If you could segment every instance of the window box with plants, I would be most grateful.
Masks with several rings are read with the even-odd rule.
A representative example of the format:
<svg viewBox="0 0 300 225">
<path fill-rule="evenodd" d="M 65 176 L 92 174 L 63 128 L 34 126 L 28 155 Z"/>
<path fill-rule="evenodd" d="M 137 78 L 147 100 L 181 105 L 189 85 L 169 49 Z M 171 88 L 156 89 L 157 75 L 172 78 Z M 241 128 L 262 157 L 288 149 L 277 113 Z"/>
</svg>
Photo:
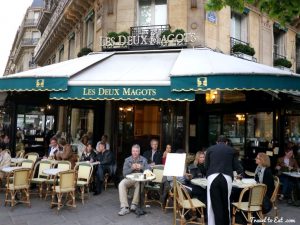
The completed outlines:
<svg viewBox="0 0 300 225">
<path fill-rule="evenodd" d="M 160 36 L 161 40 L 161 47 L 170 47 L 175 46 L 173 47 L 180 46 L 185 46 L 185 31 L 182 29 L 177 29 L 173 32 L 169 31 L 171 30 L 166 30 L 162 32 Z"/>
<path fill-rule="evenodd" d="M 115 32 L 109 32 L 107 35 L 108 38 L 110 38 L 110 40 L 108 44 L 107 42 L 105 47 L 108 48 L 118 49 L 123 48 L 121 49 L 126 48 L 126 49 L 128 48 L 128 44 L 127 44 L 129 33 L 124 31 L 119 33 Z"/>
<path fill-rule="evenodd" d="M 252 47 L 247 44 L 237 43 L 238 44 L 234 44 L 233 48 L 232 46 L 232 51 L 233 55 L 238 57 L 241 58 L 251 61 L 255 61 L 256 63 L 256 58 L 252 56 L 256 55 L 255 54 L 255 51 L 253 47 Z"/>
<path fill-rule="evenodd" d="M 290 61 L 285 58 L 277 58 L 279 59 L 275 59 L 274 62 L 274 67 L 278 67 L 277 68 L 289 71 L 292 71 L 289 69 L 293 66 L 292 65 L 291 61 Z"/>
<path fill-rule="evenodd" d="M 85 47 L 84 48 L 83 47 L 77 55 L 77 57 L 81 57 L 87 55 L 91 52 L 92 52 L 92 49 Z"/>
</svg>

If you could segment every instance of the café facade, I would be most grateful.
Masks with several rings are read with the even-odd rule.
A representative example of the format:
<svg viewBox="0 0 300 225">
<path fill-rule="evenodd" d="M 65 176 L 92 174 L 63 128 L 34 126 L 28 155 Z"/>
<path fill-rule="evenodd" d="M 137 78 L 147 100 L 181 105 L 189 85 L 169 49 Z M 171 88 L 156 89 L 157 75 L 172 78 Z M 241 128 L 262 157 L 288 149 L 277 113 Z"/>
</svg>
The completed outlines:
<svg viewBox="0 0 300 225">
<path fill-rule="evenodd" d="M 87 133 L 94 146 L 103 134 L 108 134 L 111 147 L 119 162 L 130 154 L 130 146 L 135 143 L 140 144 L 143 152 L 148 148 L 151 138 L 158 138 L 162 151 L 168 143 L 175 149 L 181 148 L 193 153 L 214 144 L 218 135 L 223 134 L 227 135 L 244 160 L 252 161 L 257 153 L 263 151 L 275 159 L 283 150 L 284 144 L 288 141 L 300 142 L 300 131 L 297 125 L 299 112 L 300 76 L 294 73 L 227 55 L 205 48 L 193 49 L 169 49 L 129 51 L 110 51 L 94 53 L 78 58 L 0 78 L 0 91 L 7 94 L 5 106 L 6 112 L 4 120 L 12 142 L 12 149 L 20 143 L 25 145 L 28 151 L 34 150 L 44 154 L 51 136 L 55 134 L 65 138 L 74 145 L 78 144 L 83 134 Z"/>
</svg>

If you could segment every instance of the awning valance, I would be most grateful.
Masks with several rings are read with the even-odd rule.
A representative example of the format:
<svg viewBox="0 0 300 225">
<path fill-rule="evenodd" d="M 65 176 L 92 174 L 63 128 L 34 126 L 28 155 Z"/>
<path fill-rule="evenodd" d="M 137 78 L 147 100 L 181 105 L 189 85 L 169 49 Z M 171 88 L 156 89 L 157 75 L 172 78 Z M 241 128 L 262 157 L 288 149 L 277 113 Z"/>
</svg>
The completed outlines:
<svg viewBox="0 0 300 225">
<path fill-rule="evenodd" d="M 171 87 L 172 91 L 195 91 L 218 90 L 251 90 L 274 91 L 300 91 L 300 76 L 289 76 L 255 75 L 223 75 L 219 75 L 197 76 L 190 76 L 171 78 Z"/>
<path fill-rule="evenodd" d="M 272 67 L 216 52 L 206 48 L 201 49 L 188 49 L 182 50 L 171 72 L 171 91 L 194 91 L 217 90 L 259 90 L 288 91 L 300 91 L 300 76 L 291 72 Z"/>
<path fill-rule="evenodd" d="M 68 77 L 37 77 L 39 78 L 33 77 L 15 77 L 11 78 L 8 76 L 1 79 L 0 80 L 0 91 L 63 91 L 67 90 Z"/>
<path fill-rule="evenodd" d="M 63 92 L 54 92 L 50 93 L 50 99 L 61 100 L 133 100 L 156 101 L 193 101 L 195 96 L 194 92 L 177 93 L 179 92 L 171 92 L 170 86 L 108 86 L 70 86 L 67 91 Z"/>
</svg>

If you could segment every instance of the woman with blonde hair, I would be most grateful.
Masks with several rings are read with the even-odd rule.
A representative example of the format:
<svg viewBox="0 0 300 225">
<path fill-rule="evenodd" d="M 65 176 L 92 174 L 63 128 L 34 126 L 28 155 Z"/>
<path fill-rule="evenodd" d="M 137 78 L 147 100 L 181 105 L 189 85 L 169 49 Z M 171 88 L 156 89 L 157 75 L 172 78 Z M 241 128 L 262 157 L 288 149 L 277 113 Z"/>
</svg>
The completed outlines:
<svg viewBox="0 0 300 225">
<path fill-rule="evenodd" d="M 192 177 L 190 178 L 202 178 L 206 176 L 205 161 L 205 153 L 202 151 L 198 151 L 195 156 L 195 158 L 194 162 L 190 165 L 189 164 L 188 170 Z"/>
<path fill-rule="evenodd" d="M 269 156 L 264 153 L 258 153 L 256 159 L 257 169 L 256 167 L 255 174 L 255 179 L 258 183 L 262 183 L 266 185 L 267 186 L 267 190 L 263 204 L 263 213 L 265 214 L 271 210 L 272 206 L 272 205 L 270 201 L 272 194 L 274 190 L 274 181 L 271 169 L 270 168 L 270 160 Z"/>
</svg>

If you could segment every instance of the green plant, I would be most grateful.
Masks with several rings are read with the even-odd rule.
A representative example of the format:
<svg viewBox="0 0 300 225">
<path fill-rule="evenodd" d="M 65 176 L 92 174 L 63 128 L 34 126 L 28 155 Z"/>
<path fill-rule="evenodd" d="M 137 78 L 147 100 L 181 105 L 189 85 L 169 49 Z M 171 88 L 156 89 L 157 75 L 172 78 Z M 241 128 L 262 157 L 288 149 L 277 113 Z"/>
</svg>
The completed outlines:
<svg viewBox="0 0 300 225">
<path fill-rule="evenodd" d="M 126 41 L 127 41 L 129 34 L 128 32 L 124 31 L 119 33 L 118 34 L 118 39 L 121 41 L 124 41 L 123 39 L 121 40 L 120 40 L 120 36 L 124 36 L 125 37 L 125 41 Z"/>
<path fill-rule="evenodd" d="M 274 62 L 274 66 L 282 66 L 287 68 L 291 68 L 292 64 L 290 61 L 284 58 L 277 58 L 279 59 L 275 59 Z"/>
<path fill-rule="evenodd" d="M 91 52 L 93 51 L 89 48 L 85 47 L 84 48 L 83 47 L 77 55 L 77 57 L 81 57 L 90 53 Z"/>
<path fill-rule="evenodd" d="M 172 36 L 169 35 L 173 34 L 170 30 L 166 30 L 162 32 L 160 36 L 161 40 L 162 38 L 167 39 L 169 38 L 169 40 L 175 39 L 173 38 L 176 37 L 172 35 Z"/>
<path fill-rule="evenodd" d="M 173 33 L 175 37 L 179 34 L 184 35 L 185 33 L 186 32 L 182 29 L 176 29 Z"/>
<path fill-rule="evenodd" d="M 119 41 L 119 34 L 116 32 L 109 32 L 107 35 L 107 37 L 112 38 L 114 38 L 114 41 L 117 42 Z"/>
<path fill-rule="evenodd" d="M 243 44 L 239 43 L 237 44 L 235 44 L 232 48 L 232 52 L 237 53 L 239 52 L 242 53 L 252 56 L 256 53 L 255 52 L 254 48 L 253 48 L 248 45 Z"/>
</svg>

